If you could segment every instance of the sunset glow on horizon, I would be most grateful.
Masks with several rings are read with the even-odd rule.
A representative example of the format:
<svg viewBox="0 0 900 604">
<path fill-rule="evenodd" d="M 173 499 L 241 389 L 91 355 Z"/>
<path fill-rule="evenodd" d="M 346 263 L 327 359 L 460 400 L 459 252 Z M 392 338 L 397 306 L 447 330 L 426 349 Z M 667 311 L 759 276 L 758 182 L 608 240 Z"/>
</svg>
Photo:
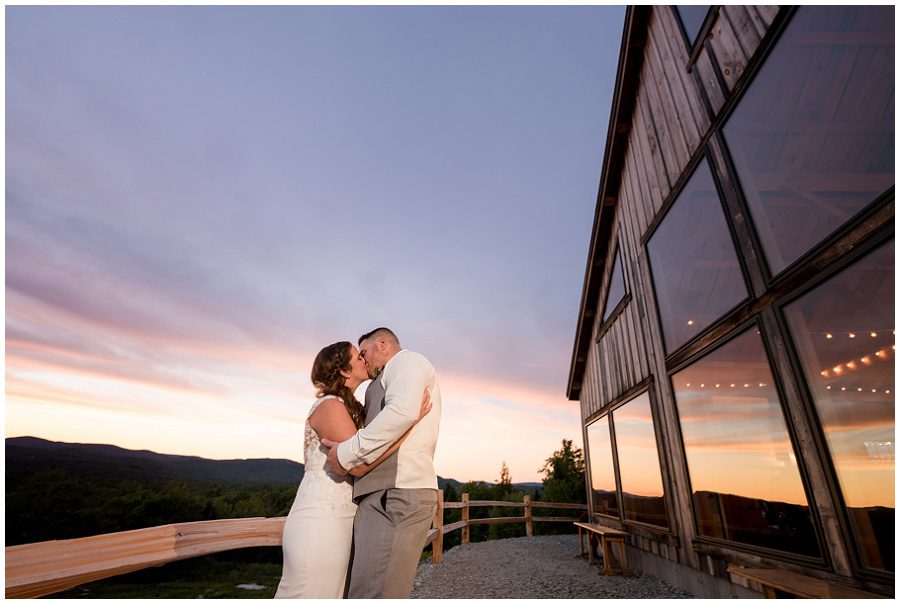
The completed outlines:
<svg viewBox="0 0 900 604">
<path fill-rule="evenodd" d="M 579 404 L 564 398 L 623 22 L 624 7 L 30 7 L 8 7 L 6 64 L 6 437 L 27 436 L 220 459 L 283 458 L 302 461 L 302 427 L 315 394 L 308 372 L 321 347 L 386 324 L 396 331 L 403 345 L 428 357 L 437 370 L 443 394 L 443 415 L 435 462 L 438 474 L 459 480 L 497 480 L 504 460 L 515 482 L 540 481 L 539 468 L 565 438 L 582 448 Z"/>
</svg>

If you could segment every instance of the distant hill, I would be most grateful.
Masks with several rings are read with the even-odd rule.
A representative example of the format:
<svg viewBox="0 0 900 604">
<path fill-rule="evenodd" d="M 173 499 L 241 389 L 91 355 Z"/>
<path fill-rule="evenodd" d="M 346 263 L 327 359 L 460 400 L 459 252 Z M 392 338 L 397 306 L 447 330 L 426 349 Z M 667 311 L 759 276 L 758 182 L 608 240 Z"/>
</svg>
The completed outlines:
<svg viewBox="0 0 900 604">
<path fill-rule="evenodd" d="M 284 459 L 257 459 L 211 460 L 199 457 L 161 454 L 145 450 L 131 450 L 104 444 L 84 444 L 55 442 L 33 437 L 6 438 L 6 473 L 29 470 L 38 471 L 68 469 L 81 473 L 136 479 L 155 479 L 213 483 L 257 485 L 299 484 L 304 472 L 303 464 Z"/>
<path fill-rule="evenodd" d="M 6 546 L 56 539 L 66 539 L 174 523 L 228 518 L 285 516 L 289 511 L 304 471 L 302 464 L 283 459 L 256 459 L 212 460 L 194 456 L 167 455 L 144 450 L 131 450 L 111 445 L 55 442 L 33 437 L 6 438 L 5 484 Z M 462 482 L 438 477 L 441 489 L 451 485 L 459 492 Z M 527 493 L 538 483 L 524 483 L 518 487 Z"/>
<path fill-rule="evenodd" d="M 6 438 L 6 475 L 23 471 L 41 471 L 67 469 L 79 473 L 139 480 L 173 480 L 206 483 L 253 485 L 298 485 L 304 474 L 303 464 L 284 459 L 254 459 L 212 460 L 199 457 L 162 454 L 146 450 L 132 450 L 110 445 L 55 442 L 34 437 Z M 450 483 L 457 491 L 462 483 L 454 479 L 438 477 L 439 488 L 444 489 Z M 521 483 L 516 485 L 527 492 L 540 487 L 540 483 Z"/>
</svg>

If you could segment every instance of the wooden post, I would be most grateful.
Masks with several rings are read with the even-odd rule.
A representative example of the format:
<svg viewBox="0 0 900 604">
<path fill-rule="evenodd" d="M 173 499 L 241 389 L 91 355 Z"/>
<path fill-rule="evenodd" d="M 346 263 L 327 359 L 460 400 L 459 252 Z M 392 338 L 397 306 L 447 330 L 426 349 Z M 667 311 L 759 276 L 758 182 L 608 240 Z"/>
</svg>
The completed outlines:
<svg viewBox="0 0 900 604">
<path fill-rule="evenodd" d="M 466 523 L 462 530 L 462 544 L 469 544 L 470 539 L 469 528 L 469 493 L 465 492 L 462 495 L 462 502 L 466 505 L 461 510 L 461 519 L 465 521 Z"/>
<path fill-rule="evenodd" d="M 531 495 L 525 495 L 524 498 L 525 507 L 524 509 L 526 528 L 526 537 L 533 537 L 534 533 L 534 529 L 532 515 L 531 499 Z"/>
<path fill-rule="evenodd" d="M 433 542 L 433 547 L 432 564 L 438 564 L 442 562 L 443 544 L 443 514 L 444 510 L 443 501 L 443 490 L 438 489 L 437 507 L 433 524 L 435 529 L 438 531 L 435 539 Z"/>
</svg>

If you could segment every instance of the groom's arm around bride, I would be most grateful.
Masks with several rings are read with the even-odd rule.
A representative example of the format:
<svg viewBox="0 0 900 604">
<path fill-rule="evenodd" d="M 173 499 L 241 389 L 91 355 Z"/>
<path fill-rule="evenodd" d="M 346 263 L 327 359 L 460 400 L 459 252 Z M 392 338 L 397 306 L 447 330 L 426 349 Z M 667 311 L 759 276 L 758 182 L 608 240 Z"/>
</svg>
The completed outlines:
<svg viewBox="0 0 900 604">
<path fill-rule="evenodd" d="M 401 348 L 396 336 L 388 328 L 380 328 L 360 337 L 359 348 L 373 379 L 366 392 L 366 425 L 353 437 L 339 444 L 322 441 L 329 448 L 328 463 L 337 471 L 345 473 L 354 467 L 374 461 L 409 429 L 406 439 L 394 453 L 388 456 L 375 468 L 354 482 L 354 497 L 359 505 L 354 526 L 354 555 L 349 593 L 350 598 L 394 597 L 399 598 L 409 597 L 417 563 L 437 506 L 437 482 L 433 461 L 441 412 L 441 397 L 435 369 L 424 356 Z M 421 410 L 422 393 L 426 388 L 430 394 L 432 409 L 419 423 L 415 424 Z"/>
</svg>

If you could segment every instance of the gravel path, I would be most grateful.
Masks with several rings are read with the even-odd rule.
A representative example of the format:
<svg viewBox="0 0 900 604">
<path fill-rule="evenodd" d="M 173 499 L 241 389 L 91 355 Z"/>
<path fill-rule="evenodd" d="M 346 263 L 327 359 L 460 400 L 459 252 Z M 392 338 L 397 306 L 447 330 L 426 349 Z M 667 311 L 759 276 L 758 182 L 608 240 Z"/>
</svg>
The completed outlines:
<svg viewBox="0 0 900 604">
<path fill-rule="evenodd" d="M 598 575 L 598 567 L 589 565 L 586 559 L 576 558 L 579 548 L 577 534 L 495 540 L 454 547 L 443 554 L 443 564 L 432 565 L 430 560 L 419 565 L 412 594 L 412 598 L 692 598 L 690 594 L 675 588 L 650 575 L 638 573 L 631 577 Z"/>
</svg>

